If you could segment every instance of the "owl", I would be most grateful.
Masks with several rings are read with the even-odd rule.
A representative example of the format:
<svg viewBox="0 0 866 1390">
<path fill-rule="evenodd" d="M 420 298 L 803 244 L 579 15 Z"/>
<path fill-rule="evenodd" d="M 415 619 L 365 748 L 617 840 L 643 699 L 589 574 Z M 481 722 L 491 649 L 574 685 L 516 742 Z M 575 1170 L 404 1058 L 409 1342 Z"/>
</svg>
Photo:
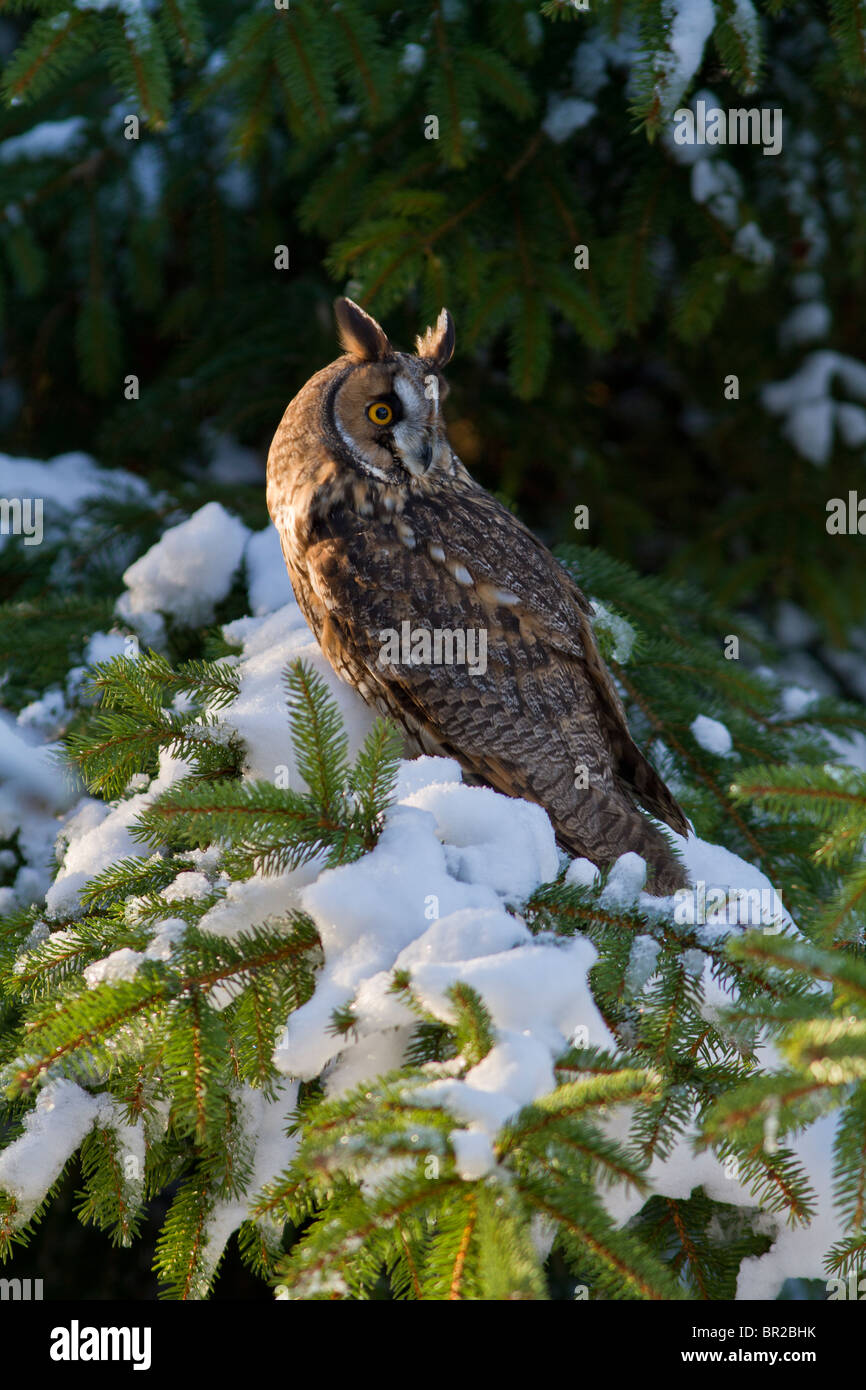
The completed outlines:
<svg viewBox="0 0 866 1390">
<path fill-rule="evenodd" d="M 547 811 L 561 847 L 604 868 L 628 850 L 647 860 L 649 890 L 669 894 L 688 880 L 668 840 L 639 807 L 685 836 L 689 827 L 675 798 L 630 737 L 623 706 L 598 650 L 590 622 L 591 606 L 567 571 L 523 524 L 471 477 L 449 443 L 441 408 L 448 389 L 442 374 L 456 344 L 453 321 L 446 309 L 416 343 L 416 355 L 395 351 L 379 324 L 351 300 L 339 298 L 334 306 L 343 355 L 310 378 L 286 409 L 268 454 L 267 499 L 297 601 L 328 662 L 377 712 L 399 723 L 412 751 L 455 758 L 469 780 L 539 804 Z"/>
</svg>

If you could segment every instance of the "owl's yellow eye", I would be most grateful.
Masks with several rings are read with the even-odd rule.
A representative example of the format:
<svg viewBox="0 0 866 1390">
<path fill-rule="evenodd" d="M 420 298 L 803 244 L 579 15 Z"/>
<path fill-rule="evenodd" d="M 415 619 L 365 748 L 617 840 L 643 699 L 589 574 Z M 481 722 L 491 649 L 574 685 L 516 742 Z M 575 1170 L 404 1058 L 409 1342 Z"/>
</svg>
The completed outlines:
<svg viewBox="0 0 866 1390">
<path fill-rule="evenodd" d="M 375 424 L 382 426 L 390 424 L 393 419 L 393 411 L 390 405 L 383 401 L 376 401 L 368 406 L 366 412 L 369 419 Z"/>
</svg>

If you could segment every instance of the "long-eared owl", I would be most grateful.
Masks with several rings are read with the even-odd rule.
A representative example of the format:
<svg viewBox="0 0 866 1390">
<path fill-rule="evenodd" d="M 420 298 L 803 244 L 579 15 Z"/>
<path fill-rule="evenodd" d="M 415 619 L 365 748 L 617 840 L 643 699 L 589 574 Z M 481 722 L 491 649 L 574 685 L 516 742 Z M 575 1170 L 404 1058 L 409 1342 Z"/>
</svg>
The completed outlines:
<svg viewBox="0 0 866 1390">
<path fill-rule="evenodd" d="M 297 601 L 330 664 L 373 708 L 402 725 L 414 750 L 456 758 L 470 778 L 545 807 L 562 847 L 605 868 L 629 849 L 648 860 L 650 889 L 668 893 L 686 883 L 683 868 L 662 832 L 638 809 L 639 805 L 682 835 L 689 831 L 682 809 L 630 736 L 623 708 L 597 647 L 590 622 L 591 606 L 567 571 L 529 530 L 471 477 L 449 444 L 441 408 L 447 389 L 442 373 L 454 350 L 454 327 L 446 309 L 416 344 L 416 356 L 394 350 L 380 325 L 350 300 L 338 299 L 335 308 L 344 355 L 311 377 L 285 410 L 268 455 L 267 497 Z"/>
</svg>

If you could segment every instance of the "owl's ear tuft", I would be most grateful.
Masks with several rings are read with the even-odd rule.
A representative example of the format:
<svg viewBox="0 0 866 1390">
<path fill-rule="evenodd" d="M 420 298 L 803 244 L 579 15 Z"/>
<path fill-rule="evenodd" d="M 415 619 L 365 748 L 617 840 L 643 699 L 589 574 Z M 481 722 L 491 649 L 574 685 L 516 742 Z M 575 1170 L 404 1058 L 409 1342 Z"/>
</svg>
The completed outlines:
<svg viewBox="0 0 866 1390">
<path fill-rule="evenodd" d="M 345 351 L 364 360 L 371 361 L 381 359 L 392 352 L 391 346 L 385 332 L 375 320 L 349 298 L 341 297 L 335 300 L 335 310 L 340 342 Z"/>
<path fill-rule="evenodd" d="M 455 345 L 455 330 L 453 320 L 448 310 L 443 307 L 435 324 L 428 328 L 424 334 L 416 339 L 416 348 L 418 356 L 431 361 L 438 368 L 444 367 L 452 357 Z"/>
</svg>

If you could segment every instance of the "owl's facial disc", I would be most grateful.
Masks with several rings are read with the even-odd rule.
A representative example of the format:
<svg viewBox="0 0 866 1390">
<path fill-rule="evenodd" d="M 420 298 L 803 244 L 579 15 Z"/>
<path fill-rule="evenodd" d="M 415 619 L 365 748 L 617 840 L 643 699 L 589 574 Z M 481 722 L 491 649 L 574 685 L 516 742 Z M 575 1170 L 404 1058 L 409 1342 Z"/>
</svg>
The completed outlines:
<svg viewBox="0 0 866 1390">
<path fill-rule="evenodd" d="M 418 359 L 401 354 L 394 354 L 382 361 L 360 365 L 348 374 L 336 394 L 334 402 L 334 419 L 343 443 L 361 470 L 383 481 L 397 482 L 402 472 L 419 478 L 435 463 L 446 440 L 439 410 L 439 384 Z"/>
</svg>

